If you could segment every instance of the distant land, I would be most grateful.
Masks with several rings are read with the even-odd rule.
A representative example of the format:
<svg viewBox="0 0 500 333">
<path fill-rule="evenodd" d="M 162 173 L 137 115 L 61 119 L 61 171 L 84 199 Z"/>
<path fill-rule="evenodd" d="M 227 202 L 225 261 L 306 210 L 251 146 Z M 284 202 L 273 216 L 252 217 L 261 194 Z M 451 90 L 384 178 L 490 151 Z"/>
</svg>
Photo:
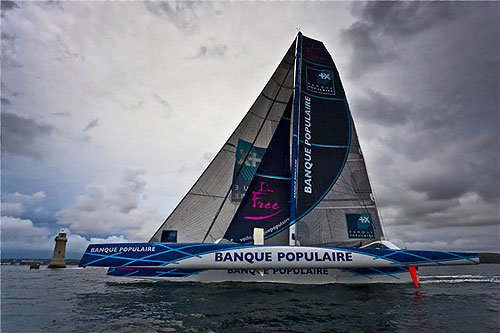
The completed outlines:
<svg viewBox="0 0 500 333">
<path fill-rule="evenodd" d="M 491 263 L 500 263 L 500 254 L 498 253 L 479 253 L 480 263 L 490 264 Z"/>
<path fill-rule="evenodd" d="M 2 258 L 1 261 L 1 265 L 30 265 L 32 264 L 47 265 L 50 263 L 51 259 L 37 259 L 33 258 L 21 259 L 8 259 Z M 79 259 L 65 259 L 66 265 L 78 265 L 80 261 Z"/>
</svg>

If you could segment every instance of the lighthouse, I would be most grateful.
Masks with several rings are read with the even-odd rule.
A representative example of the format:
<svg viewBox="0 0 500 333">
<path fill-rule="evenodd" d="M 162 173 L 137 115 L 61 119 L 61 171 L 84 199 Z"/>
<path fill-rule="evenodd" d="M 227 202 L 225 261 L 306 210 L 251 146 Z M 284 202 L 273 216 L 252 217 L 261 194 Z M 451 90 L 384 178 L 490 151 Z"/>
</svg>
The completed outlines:
<svg viewBox="0 0 500 333">
<path fill-rule="evenodd" d="M 56 245 L 54 250 L 52 259 L 49 265 L 48 264 L 48 268 L 66 268 L 65 259 L 65 250 L 67 241 L 66 236 L 66 234 L 64 230 L 64 228 L 55 238 Z"/>
</svg>

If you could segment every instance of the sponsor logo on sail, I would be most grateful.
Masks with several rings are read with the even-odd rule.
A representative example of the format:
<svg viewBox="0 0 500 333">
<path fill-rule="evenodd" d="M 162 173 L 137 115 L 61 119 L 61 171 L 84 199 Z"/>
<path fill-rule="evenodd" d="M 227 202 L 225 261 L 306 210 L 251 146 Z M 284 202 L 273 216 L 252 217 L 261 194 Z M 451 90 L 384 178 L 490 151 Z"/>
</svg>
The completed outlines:
<svg viewBox="0 0 500 333">
<path fill-rule="evenodd" d="M 282 211 L 278 202 L 276 202 L 270 198 L 270 194 L 275 192 L 270 187 L 267 182 L 259 182 L 259 187 L 258 191 L 252 191 L 252 207 L 257 209 L 267 215 L 259 216 L 244 216 L 243 219 L 257 220 L 261 220 L 269 218 L 278 214 Z"/>
<path fill-rule="evenodd" d="M 307 91 L 314 93 L 329 95 L 335 95 L 335 90 L 333 81 L 334 75 L 333 71 L 329 70 L 321 69 L 317 69 L 307 66 L 306 67 L 306 87 Z"/>
<path fill-rule="evenodd" d="M 312 156 L 311 141 L 312 137 L 311 128 L 311 98 L 308 96 L 304 96 L 304 159 L 304 192 L 308 194 L 312 194 L 313 189 L 312 174 L 312 166 L 313 168 Z"/>
<path fill-rule="evenodd" d="M 375 238 L 374 234 L 372 216 L 368 213 L 363 213 L 359 214 L 346 214 L 347 225 L 348 231 L 348 238 Z"/>
<path fill-rule="evenodd" d="M 264 148 L 252 146 L 251 143 L 241 139 L 239 139 L 235 155 L 235 164 L 233 174 L 233 187 L 231 195 L 231 202 L 240 202 L 244 196 L 252 179 L 254 177 L 258 167 L 265 152 Z"/>
</svg>

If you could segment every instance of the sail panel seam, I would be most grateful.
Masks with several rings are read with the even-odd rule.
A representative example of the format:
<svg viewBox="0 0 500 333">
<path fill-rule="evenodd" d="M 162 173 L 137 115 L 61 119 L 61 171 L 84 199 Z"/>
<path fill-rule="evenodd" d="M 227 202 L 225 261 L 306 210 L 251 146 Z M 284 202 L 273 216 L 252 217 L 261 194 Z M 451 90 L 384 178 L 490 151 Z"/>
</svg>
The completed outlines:
<svg viewBox="0 0 500 333">
<path fill-rule="evenodd" d="M 374 205 L 370 205 L 372 206 L 354 206 L 336 207 L 324 207 L 316 206 L 315 209 L 320 209 L 324 210 L 329 209 L 351 209 L 368 208 L 373 208 L 377 207 Z"/>
<path fill-rule="evenodd" d="M 250 114 L 261 119 L 265 119 L 267 121 L 275 122 L 275 123 L 279 122 L 278 120 L 270 119 L 266 119 L 266 118 L 259 115 L 251 111 L 249 111 L 248 114 Z"/>
<path fill-rule="evenodd" d="M 312 146 L 314 146 L 328 148 L 359 148 L 359 146 L 354 146 L 336 145 L 329 145 L 321 144 L 311 143 Z M 302 143 L 304 143 L 304 140 L 298 140 Z"/>
<path fill-rule="evenodd" d="M 268 175 L 257 173 L 256 174 L 256 175 L 261 177 L 273 179 L 284 180 L 291 180 L 291 177 L 284 177 Z"/>
<path fill-rule="evenodd" d="M 324 97 L 308 93 L 304 91 L 302 91 L 302 93 L 308 96 L 317 98 L 322 99 L 328 100 L 341 101 L 345 101 L 345 98 L 336 98 Z"/>
<path fill-rule="evenodd" d="M 295 87 L 292 86 L 289 86 L 279 83 L 279 81 L 278 81 L 273 77 L 270 79 L 273 81 L 280 87 L 291 90 Z"/>
<path fill-rule="evenodd" d="M 280 100 L 274 99 L 271 98 L 266 95 L 262 92 L 261 95 L 267 99 L 273 102 L 279 103 L 281 104 L 285 104 L 285 105 L 289 103 Z"/>
<path fill-rule="evenodd" d="M 320 66 L 330 69 L 335 69 L 335 67 L 334 66 L 326 65 L 318 63 L 308 60 L 304 57 L 303 59 L 305 62 L 319 66 Z"/>
<path fill-rule="evenodd" d="M 190 192 L 187 194 L 198 196 L 210 197 L 217 198 L 224 198 L 223 196 L 219 196 L 206 194 L 202 194 Z"/>
</svg>

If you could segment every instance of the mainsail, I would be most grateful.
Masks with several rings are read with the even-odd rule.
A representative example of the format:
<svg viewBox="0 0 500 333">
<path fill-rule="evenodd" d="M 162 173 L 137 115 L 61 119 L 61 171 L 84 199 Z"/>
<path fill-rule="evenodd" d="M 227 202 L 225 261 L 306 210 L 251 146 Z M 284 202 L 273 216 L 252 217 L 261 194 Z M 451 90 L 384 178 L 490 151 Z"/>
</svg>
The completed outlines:
<svg viewBox="0 0 500 333">
<path fill-rule="evenodd" d="M 230 241 L 240 243 L 252 243 L 253 227 L 263 227 L 267 244 L 288 244 L 288 235 L 283 231 L 296 224 L 297 238 L 302 245 L 325 245 L 350 246 L 380 238 L 383 234 L 355 128 L 338 72 L 330 55 L 322 43 L 299 34 L 264 89 L 235 131 L 198 180 L 149 242 L 165 241 L 164 235 L 170 231 L 177 232 L 179 242 L 212 242 L 223 237 Z"/>
<path fill-rule="evenodd" d="M 297 238 L 302 245 L 326 245 L 345 246 L 358 245 L 362 242 L 380 238 L 383 234 L 377 210 L 366 170 L 365 164 L 354 125 L 340 77 L 332 58 L 321 42 L 303 36 L 302 41 L 300 72 L 298 119 L 299 126 L 296 140 L 298 141 L 296 190 L 297 194 L 296 216 L 291 223 L 297 222 Z"/>
</svg>

